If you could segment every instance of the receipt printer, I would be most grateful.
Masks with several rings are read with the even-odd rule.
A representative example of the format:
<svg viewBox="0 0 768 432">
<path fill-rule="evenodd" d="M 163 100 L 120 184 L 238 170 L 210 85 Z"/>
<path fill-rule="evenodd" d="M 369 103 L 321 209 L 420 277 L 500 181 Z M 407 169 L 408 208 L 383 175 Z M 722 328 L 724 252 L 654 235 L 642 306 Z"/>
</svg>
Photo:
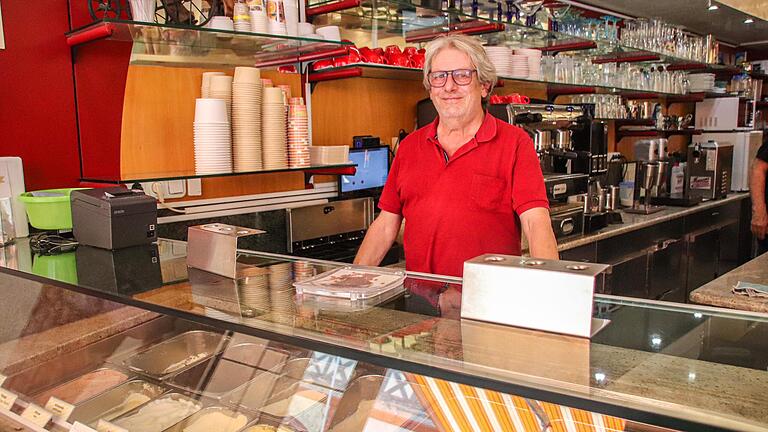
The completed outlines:
<svg viewBox="0 0 768 432">
<path fill-rule="evenodd" d="M 78 190 L 71 192 L 71 203 L 73 226 L 73 233 L 77 241 L 83 245 L 92 246 L 111 250 L 151 243 L 156 240 L 157 208 L 156 200 L 140 191 L 135 191 L 119 187 Z"/>
</svg>

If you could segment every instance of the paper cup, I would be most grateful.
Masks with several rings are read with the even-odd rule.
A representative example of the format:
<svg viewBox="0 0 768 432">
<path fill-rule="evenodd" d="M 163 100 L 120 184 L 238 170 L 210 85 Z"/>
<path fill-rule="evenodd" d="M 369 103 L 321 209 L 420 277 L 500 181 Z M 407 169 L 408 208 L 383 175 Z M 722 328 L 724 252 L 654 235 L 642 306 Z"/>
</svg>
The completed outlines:
<svg viewBox="0 0 768 432">
<path fill-rule="evenodd" d="M 195 123 L 228 123 L 228 119 L 227 106 L 224 100 L 220 99 L 210 99 L 201 98 L 196 99 L 195 112 Z"/>
</svg>

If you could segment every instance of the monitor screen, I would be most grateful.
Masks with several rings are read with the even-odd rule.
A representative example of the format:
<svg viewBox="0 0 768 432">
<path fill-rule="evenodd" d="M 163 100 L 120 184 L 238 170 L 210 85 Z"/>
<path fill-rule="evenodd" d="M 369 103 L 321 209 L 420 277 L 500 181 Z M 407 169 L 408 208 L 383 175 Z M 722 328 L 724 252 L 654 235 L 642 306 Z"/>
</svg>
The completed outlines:
<svg viewBox="0 0 768 432">
<path fill-rule="evenodd" d="M 341 176 L 340 180 L 341 190 L 342 193 L 363 190 L 381 188 L 385 185 L 389 170 L 389 147 L 378 147 L 376 148 L 370 148 L 350 149 L 349 157 L 351 161 L 357 165 L 356 174 L 351 176 Z"/>
</svg>

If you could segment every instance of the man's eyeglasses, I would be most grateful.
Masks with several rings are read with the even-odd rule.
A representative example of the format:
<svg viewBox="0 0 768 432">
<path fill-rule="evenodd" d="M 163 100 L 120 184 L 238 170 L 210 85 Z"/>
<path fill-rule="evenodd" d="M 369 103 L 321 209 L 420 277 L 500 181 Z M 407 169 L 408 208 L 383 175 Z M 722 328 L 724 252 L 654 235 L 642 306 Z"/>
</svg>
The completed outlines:
<svg viewBox="0 0 768 432">
<path fill-rule="evenodd" d="M 445 86 L 449 74 L 451 76 L 455 84 L 462 86 L 468 85 L 471 83 L 473 74 L 477 71 L 473 69 L 458 69 L 450 71 L 439 71 L 431 72 L 427 75 L 429 83 L 431 87 L 439 88 Z"/>
</svg>

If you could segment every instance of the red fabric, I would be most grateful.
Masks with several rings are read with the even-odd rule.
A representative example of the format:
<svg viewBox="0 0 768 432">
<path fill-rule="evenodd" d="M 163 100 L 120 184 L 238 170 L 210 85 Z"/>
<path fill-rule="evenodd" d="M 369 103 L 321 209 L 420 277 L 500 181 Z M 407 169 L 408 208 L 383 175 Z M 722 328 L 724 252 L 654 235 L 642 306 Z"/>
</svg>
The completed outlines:
<svg viewBox="0 0 768 432">
<path fill-rule="evenodd" d="M 519 255 L 521 251 L 519 215 L 532 208 L 539 207 L 548 208 L 542 173 L 532 141 L 524 131 L 486 114 L 483 122 L 475 137 L 456 151 L 447 164 L 436 137 L 438 120 L 412 133 L 401 143 L 379 203 L 381 210 L 401 215 L 406 219 L 404 238 L 407 270 L 453 276 L 462 276 L 464 261 L 485 253 L 494 253 Z"/>
</svg>

